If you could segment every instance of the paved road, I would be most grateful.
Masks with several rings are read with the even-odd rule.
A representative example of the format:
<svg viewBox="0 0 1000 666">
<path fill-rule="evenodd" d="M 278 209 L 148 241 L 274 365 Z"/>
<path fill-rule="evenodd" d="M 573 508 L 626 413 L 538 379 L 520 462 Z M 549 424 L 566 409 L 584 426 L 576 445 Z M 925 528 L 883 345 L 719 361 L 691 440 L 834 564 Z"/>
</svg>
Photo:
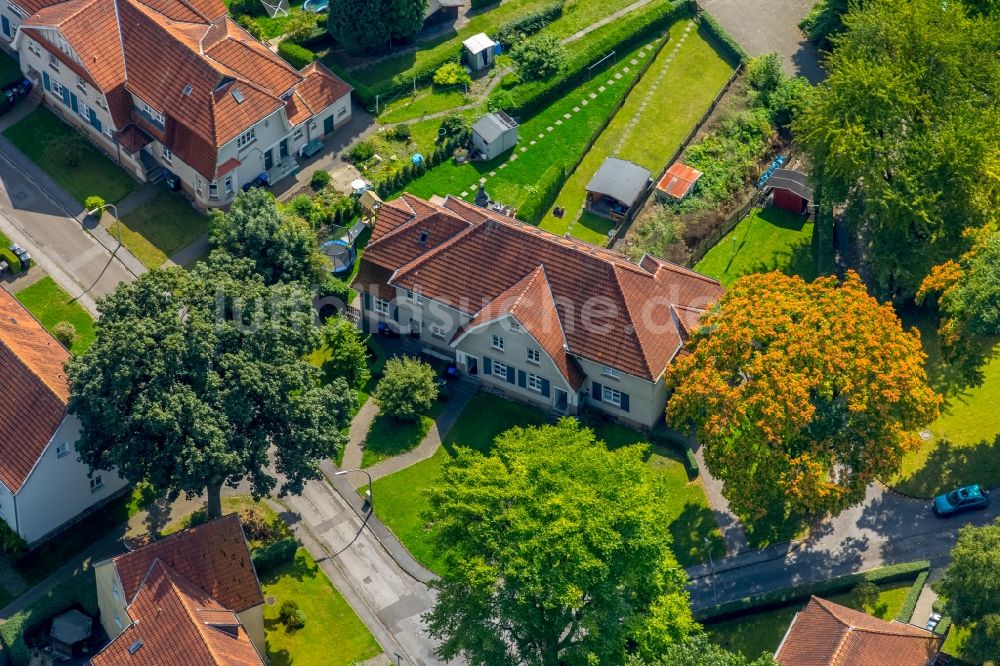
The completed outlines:
<svg viewBox="0 0 1000 666">
<path fill-rule="evenodd" d="M 688 568 L 693 609 L 700 609 L 711 605 L 800 584 L 814 582 L 890 564 L 927 559 L 936 567 L 947 565 L 950 551 L 955 544 L 959 527 L 968 524 L 985 525 L 1000 516 L 1000 508 L 995 503 L 990 509 L 948 519 L 938 519 L 930 512 L 927 501 L 902 497 L 878 485 L 872 485 L 864 503 L 848 510 L 814 530 L 806 542 L 786 552 L 750 552 L 715 562 L 715 576 L 709 564 Z M 769 555 L 770 559 L 759 559 Z"/>
<path fill-rule="evenodd" d="M 435 606 L 435 591 L 403 569 L 389 553 L 374 532 L 340 494 L 323 481 L 312 481 L 307 484 L 302 495 L 285 498 L 284 502 L 294 513 L 283 516 L 314 550 L 321 566 L 375 636 L 389 657 L 399 654 L 401 664 L 428 666 L 444 663 L 434 655 L 438 643 L 428 635 L 421 616 Z M 346 492 L 354 492 L 348 484 Z"/>
<path fill-rule="evenodd" d="M 817 0 L 699 0 L 699 6 L 710 13 L 752 57 L 775 51 L 782 55 L 787 73 L 805 76 L 813 83 L 821 81 L 825 75 L 820 65 L 818 52 L 799 30 L 798 23 L 809 11 Z"/>
</svg>

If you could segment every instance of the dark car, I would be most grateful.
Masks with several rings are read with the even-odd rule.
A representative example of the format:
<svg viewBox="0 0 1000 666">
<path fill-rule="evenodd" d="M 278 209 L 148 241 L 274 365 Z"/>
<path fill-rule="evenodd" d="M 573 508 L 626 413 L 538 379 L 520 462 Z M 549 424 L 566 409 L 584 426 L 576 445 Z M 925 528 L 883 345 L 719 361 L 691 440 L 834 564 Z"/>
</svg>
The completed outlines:
<svg viewBox="0 0 1000 666">
<path fill-rule="evenodd" d="M 975 484 L 956 489 L 935 497 L 932 503 L 932 508 L 935 514 L 942 517 L 951 515 L 965 511 L 987 507 L 989 503 L 989 494 L 980 484 Z"/>
</svg>

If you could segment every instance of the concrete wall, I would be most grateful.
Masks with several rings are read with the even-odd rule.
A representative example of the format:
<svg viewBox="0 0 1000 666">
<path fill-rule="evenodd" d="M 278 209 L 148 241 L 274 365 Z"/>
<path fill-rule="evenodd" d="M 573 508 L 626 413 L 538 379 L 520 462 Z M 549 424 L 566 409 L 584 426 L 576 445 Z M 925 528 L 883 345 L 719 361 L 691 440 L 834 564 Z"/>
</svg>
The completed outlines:
<svg viewBox="0 0 1000 666">
<path fill-rule="evenodd" d="M 87 465 L 79 461 L 74 446 L 79 436 L 79 423 L 76 416 L 68 415 L 63 421 L 32 471 L 18 493 L 16 499 L 20 534 L 30 543 L 35 542 L 74 518 L 90 507 L 109 498 L 128 484 L 114 471 L 97 472 L 94 476 L 100 475 L 104 484 L 95 490 L 91 489 Z M 64 443 L 68 444 L 68 453 L 59 457 L 58 446 Z"/>
<path fill-rule="evenodd" d="M 252 643 L 263 661 L 267 664 L 268 660 L 266 651 L 265 632 L 263 613 L 263 604 L 259 604 L 236 615 L 245 628 Z"/>
<path fill-rule="evenodd" d="M 115 639 L 122 631 L 130 626 L 131 622 L 127 609 L 123 591 L 116 569 L 111 559 L 107 559 L 96 564 L 94 568 L 95 572 L 97 598 L 100 612 L 100 621 L 110 640 Z"/>
</svg>

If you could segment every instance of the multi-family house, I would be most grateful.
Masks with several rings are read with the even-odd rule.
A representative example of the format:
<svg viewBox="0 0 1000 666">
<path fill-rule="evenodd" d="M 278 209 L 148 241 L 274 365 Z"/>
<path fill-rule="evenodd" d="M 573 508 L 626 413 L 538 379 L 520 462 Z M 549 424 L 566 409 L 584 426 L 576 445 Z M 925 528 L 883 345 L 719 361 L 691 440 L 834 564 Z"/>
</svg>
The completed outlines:
<svg viewBox="0 0 1000 666">
<path fill-rule="evenodd" d="M 555 413 L 574 413 L 588 405 L 630 425 L 651 429 L 661 421 L 667 397 L 664 372 L 704 313 L 724 292 L 718 281 L 648 255 L 635 264 L 622 254 L 543 230 L 451 197 L 428 201 L 406 194 L 381 206 L 354 285 L 362 294 L 364 326 L 370 331 L 385 327 L 416 340 L 424 352 L 454 361 L 461 371 L 476 376 L 486 385 Z"/>
<path fill-rule="evenodd" d="M 298 169 L 297 152 L 305 144 L 331 134 L 351 118 L 350 87 L 318 62 L 297 71 L 230 19 L 221 0 L 10 0 L 2 11 L 5 25 L 16 26 L 11 46 L 18 52 L 23 73 L 42 88 L 49 106 L 140 180 L 160 180 L 165 169 L 174 174 L 200 207 L 228 204 L 242 187 L 264 175 L 272 183 Z"/>
<path fill-rule="evenodd" d="M 260 666 L 266 658 L 263 597 L 240 521 L 236 514 L 230 514 L 209 522 L 183 530 L 119 556 L 97 563 L 94 568 L 101 623 L 111 642 L 90 661 L 93 666 L 192 664 L 236 666 Z"/>
<path fill-rule="evenodd" d="M 94 507 L 98 507 L 127 485 L 115 471 L 97 471 L 90 475 L 89 467 L 79 460 L 74 446 L 80 435 L 80 424 L 76 416 L 67 413 L 69 388 L 64 366 L 70 355 L 11 294 L 0 286 L 0 437 L 0 516 L 10 528 L 30 544 L 40 541 Z"/>
</svg>

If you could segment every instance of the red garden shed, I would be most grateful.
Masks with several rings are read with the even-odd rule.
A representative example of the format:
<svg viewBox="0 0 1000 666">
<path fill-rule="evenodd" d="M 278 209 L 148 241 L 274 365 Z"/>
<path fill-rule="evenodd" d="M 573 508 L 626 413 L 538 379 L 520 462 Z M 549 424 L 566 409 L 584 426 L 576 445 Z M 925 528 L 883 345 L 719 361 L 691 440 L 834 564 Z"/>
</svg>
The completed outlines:
<svg viewBox="0 0 1000 666">
<path fill-rule="evenodd" d="M 813 192 L 808 182 L 808 176 L 798 171 L 786 169 L 779 169 L 774 172 L 767 182 L 767 186 L 771 188 L 773 196 L 772 203 L 774 207 L 801 214 L 808 214 L 814 202 Z"/>
</svg>

